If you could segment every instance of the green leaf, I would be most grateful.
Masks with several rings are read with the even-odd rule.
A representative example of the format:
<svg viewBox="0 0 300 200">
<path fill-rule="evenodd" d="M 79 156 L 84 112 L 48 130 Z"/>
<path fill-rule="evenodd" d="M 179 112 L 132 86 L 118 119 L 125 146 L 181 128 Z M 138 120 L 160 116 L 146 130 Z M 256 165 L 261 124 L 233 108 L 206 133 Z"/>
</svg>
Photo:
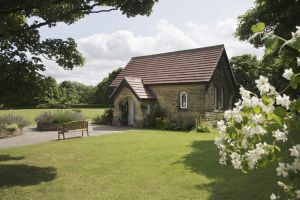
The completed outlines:
<svg viewBox="0 0 300 200">
<path fill-rule="evenodd" d="M 300 37 L 293 36 L 291 39 L 286 42 L 286 46 L 287 45 L 292 48 L 298 51 L 299 53 L 300 51 Z"/>
<path fill-rule="evenodd" d="M 257 106 L 253 108 L 254 113 L 256 114 L 260 114 L 261 112 L 261 108 L 258 106 Z"/>
<path fill-rule="evenodd" d="M 265 24 L 261 22 L 259 23 L 258 23 L 255 25 L 251 26 L 251 28 L 252 32 L 257 33 L 258 32 L 262 32 L 265 28 Z"/>
<path fill-rule="evenodd" d="M 271 35 L 271 36 L 267 38 L 264 42 L 266 49 L 266 53 L 268 54 L 272 52 L 276 47 L 279 41 L 278 37 L 275 35 Z"/>
<path fill-rule="evenodd" d="M 290 83 L 292 88 L 295 89 L 297 89 L 298 85 L 300 82 L 300 77 L 298 76 L 292 76 L 291 81 Z"/>
<path fill-rule="evenodd" d="M 281 129 L 282 127 L 280 124 L 276 123 L 269 123 L 271 124 L 267 124 L 266 128 L 269 133 L 270 133 L 278 129 Z"/>
<path fill-rule="evenodd" d="M 273 118 L 276 122 L 282 126 L 282 118 L 275 114 L 276 113 L 271 113 L 269 116 Z"/>
<path fill-rule="evenodd" d="M 264 94 L 263 96 L 262 94 L 262 99 L 263 103 L 268 104 L 272 103 L 271 102 L 271 100 L 268 95 Z"/>
<path fill-rule="evenodd" d="M 300 98 L 296 101 L 296 104 L 295 108 L 298 113 L 300 113 Z"/>
<path fill-rule="evenodd" d="M 278 116 L 282 117 L 282 118 L 286 116 L 286 114 L 287 114 L 285 109 L 282 107 L 277 107 L 274 111 L 274 113 Z"/>
</svg>

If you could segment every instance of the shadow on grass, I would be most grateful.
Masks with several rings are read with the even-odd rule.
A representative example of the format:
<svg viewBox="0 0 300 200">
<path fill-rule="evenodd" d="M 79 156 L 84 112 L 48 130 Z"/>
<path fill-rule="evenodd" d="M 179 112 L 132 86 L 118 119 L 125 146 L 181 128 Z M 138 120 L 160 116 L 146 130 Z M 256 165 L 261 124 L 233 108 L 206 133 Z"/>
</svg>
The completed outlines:
<svg viewBox="0 0 300 200">
<path fill-rule="evenodd" d="M 0 155 L 0 162 L 8 161 L 13 160 L 21 160 L 25 158 L 25 157 L 22 156 L 18 157 L 11 157 L 10 155 L 4 154 L 6 155 Z"/>
<path fill-rule="evenodd" d="M 0 187 L 8 186 L 6 187 L 15 186 L 22 186 L 37 185 L 41 183 L 42 182 L 47 182 L 51 181 L 55 179 L 57 174 L 55 168 L 51 167 L 40 167 L 32 166 L 21 164 L 1 164 L 0 167 Z"/>
<path fill-rule="evenodd" d="M 183 157 L 181 162 L 184 163 L 187 168 L 193 172 L 206 176 L 211 182 L 207 184 L 199 184 L 194 186 L 200 190 L 205 190 L 211 192 L 210 200 L 223 200 L 227 199 L 234 200 L 267 199 L 269 199 L 270 194 L 277 191 L 275 165 L 273 164 L 265 168 L 252 171 L 247 174 L 243 174 L 241 171 L 235 170 L 232 167 L 219 165 L 218 160 L 219 159 L 218 152 L 213 142 L 214 141 L 196 141 L 192 143 L 192 152 Z"/>
</svg>

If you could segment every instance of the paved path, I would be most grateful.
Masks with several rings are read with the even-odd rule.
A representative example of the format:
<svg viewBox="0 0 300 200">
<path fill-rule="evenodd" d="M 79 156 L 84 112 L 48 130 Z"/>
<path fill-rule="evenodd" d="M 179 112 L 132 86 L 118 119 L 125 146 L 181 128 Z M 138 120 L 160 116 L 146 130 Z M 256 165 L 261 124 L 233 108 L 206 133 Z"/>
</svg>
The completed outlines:
<svg viewBox="0 0 300 200">
<path fill-rule="evenodd" d="M 0 149 L 2 149 L 20 146 L 42 143 L 50 141 L 54 141 L 58 139 L 57 131 L 53 131 L 41 132 L 38 131 L 34 128 L 25 128 L 22 135 L 14 137 L 8 138 L 0 139 Z M 130 130 L 133 128 L 123 127 L 116 127 L 101 125 L 102 126 L 89 125 L 89 135 L 92 136 L 104 135 L 116 133 L 123 133 L 128 130 Z M 71 132 L 66 134 L 66 139 L 71 138 L 77 137 L 81 137 L 81 131 L 77 131 L 75 132 Z M 85 136 L 86 138 L 86 133 Z"/>
</svg>

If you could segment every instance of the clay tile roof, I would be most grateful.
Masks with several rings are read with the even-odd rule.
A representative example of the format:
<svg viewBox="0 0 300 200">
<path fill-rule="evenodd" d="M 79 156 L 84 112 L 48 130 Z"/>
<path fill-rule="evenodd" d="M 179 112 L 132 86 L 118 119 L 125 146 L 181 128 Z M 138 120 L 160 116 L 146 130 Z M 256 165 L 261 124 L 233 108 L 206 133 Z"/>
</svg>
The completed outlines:
<svg viewBox="0 0 300 200">
<path fill-rule="evenodd" d="M 170 83 L 182 83 L 205 82 L 209 81 L 218 62 L 221 56 L 224 49 L 224 44 L 215 46 L 193 49 L 174 52 L 151 55 L 147 56 L 133 57 L 127 65 L 122 71 L 114 80 L 111 85 L 114 86 L 118 86 L 121 81 L 126 77 L 140 77 L 143 81 L 143 85 L 165 84 Z"/>
<path fill-rule="evenodd" d="M 118 92 L 120 87 L 124 81 L 126 81 L 130 88 L 137 97 L 139 99 L 155 99 L 155 97 L 147 87 L 143 85 L 143 82 L 141 78 L 131 77 L 124 77 L 123 81 L 122 81 L 114 91 L 111 96 L 113 98 Z"/>
</svg>

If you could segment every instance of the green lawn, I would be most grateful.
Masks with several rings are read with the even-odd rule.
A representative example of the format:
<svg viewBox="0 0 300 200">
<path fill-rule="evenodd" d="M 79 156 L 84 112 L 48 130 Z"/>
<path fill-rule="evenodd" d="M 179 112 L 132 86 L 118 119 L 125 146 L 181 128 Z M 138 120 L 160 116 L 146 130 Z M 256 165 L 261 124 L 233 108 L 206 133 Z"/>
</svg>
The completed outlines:
<svg viewBox="0 0 300 200">
<path fill-rule="evenodd" d="M 37 115 L 43 112 L 48 111 L 55 111 L 58 109 L 18 109 L 14 110 L 0 110 L 0 115 L 13 113 L 14 114 L 19 114 L 23 116 L 27 119 L 34 123 L 35 123 L 34 120 Z M 102 114 L 104 110 L 103 108 L 81 108 L 82 113 L 86 116 L 88 120 L 92 120 L 90 119 L 96 115 L 101 114 Z"/>
<path fill-rule="evenodd" d="M 0 194 L 1 200 L 22 199 L 106 199 L 152 199 L 186 199 L 251 200 L 268 199 L 273 187 L 276 193 L 276 181 L 272 177 L 276 178 L 273 167 L 255 171 L 246 175 L 227 167 L 219 166 L 218 161 L 218 154 L 213 142 L 214 134 L 208 134 L 173 132 L 150 131 L 134 131 L 127 133 L 85 138 L 73 139 L 62 141 L 4 150 L 0 150 Z"/>
</svg>

